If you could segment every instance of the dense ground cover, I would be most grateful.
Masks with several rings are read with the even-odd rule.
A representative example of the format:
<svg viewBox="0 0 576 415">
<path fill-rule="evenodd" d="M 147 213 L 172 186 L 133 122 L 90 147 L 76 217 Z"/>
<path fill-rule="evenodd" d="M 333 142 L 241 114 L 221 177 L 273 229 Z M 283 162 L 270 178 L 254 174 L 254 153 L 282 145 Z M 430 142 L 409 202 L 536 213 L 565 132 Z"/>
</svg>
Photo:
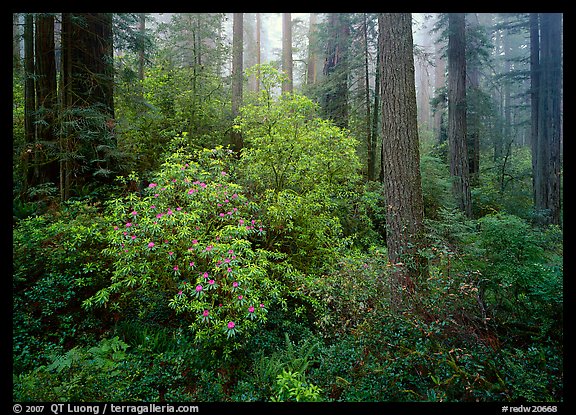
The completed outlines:
<svg viewBox="0 0 576 415">
<path fill-rule="evenodd" d="M 422 156 L 422 170 L 428 173 L 424 190 L 427 207 L 427 241 L 424 253 L 430 267 L 405 311 L 390 310 L 383 199 L 379 183 L 361 181 L 355 140 L 343 130 L 315 117 L 314 104 L 299 96 L 265 105 L 246 106 L 239 125 L 248 144 L 240 157 L 223 147 L 194 149 L 185 133 L 173 137 L 160 166 L 144 180 L 133 174 L 122 177 L 100 194 L 76 199 L 33 215 L 23 210 L 13 229 L 13 398 L 17 401 L 381 401 L 563 401 L 563 304 L 562 231 L 557 227 L 535 227 L 521 203 L 512 204 L 487 181 L 477 189 L 476 198 L 482 202 L 476 219 L 466 219 L 446 203 L 447 180 L 440 161 L 431 149 Z"/>
</svg>

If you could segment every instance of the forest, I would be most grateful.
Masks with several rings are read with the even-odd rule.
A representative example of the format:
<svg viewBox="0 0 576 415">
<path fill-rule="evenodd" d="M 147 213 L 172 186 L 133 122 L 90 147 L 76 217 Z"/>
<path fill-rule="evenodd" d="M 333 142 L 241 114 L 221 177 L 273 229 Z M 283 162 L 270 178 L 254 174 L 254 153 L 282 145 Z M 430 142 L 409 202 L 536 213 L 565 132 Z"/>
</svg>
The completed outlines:
<svg viewBox="0 0 576 415">
<path fill-rule="evenodd" d="M 401 402 L 496 402 L 539 403 L 542 411 L 555 412 L 563 400 L 563 13 L 13 13 L 12 242 L 12 402 Z"/>
</svg>

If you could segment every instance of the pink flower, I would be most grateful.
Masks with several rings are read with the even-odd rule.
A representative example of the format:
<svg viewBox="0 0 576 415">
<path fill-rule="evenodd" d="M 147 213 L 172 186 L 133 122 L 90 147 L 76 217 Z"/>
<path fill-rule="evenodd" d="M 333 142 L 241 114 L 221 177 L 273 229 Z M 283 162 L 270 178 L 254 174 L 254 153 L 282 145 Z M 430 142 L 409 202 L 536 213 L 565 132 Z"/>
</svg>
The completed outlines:
<svg viewBox="0 0 576 415">
<path fill-rule="evenodd" d="M 225 213 L 220 213 L 219 215 L 220 217 L 224 217 L 225 215 Z"/>
<path fill-rule="evenodd" d="M 158 185 L 155 183 L 150 183 L 148 187 L 151 188 L 155 187 Z"/>
<path fill-rule="evenodd" d="M 207 279 L 209 276 L 208 272 L 206 272 L 203 274 L 203 278 Z"/>
<path fill-rule="evenodd" d="M 171 251 L 167 253 L 171 256 L 173 255 L 173 252 Z"/>
<path fill-rule="evenodd" d="M 130 213 L 133 215 L 137 215 L 137 213 L 135 210 Z"/>
<path fill-rule="evenodd" d="M 130 227 L 133 225 L 129 222 L 127 222 L 126 225 L 126 227 Z"/>
<path fill-rule="evenodd" d="M 242 295 L 238 295 L 238 299 L 241 300 L 243 299 L 243 296 Z"/>
<path fill-rule="evenodd" d="M 136 239 L 136 235 L 132 235 L 131 237 L 134 241 Z"/>
<path fill-rule="evenodd" d="M 156 245 L 152 242 L 150 242 L 148 245 L 149 248 L 152 248 Z"/>
<path fill-rule="evenodd" d="M 179 297 L 180 296 L 184 293 L 183 292 L 181 289 L 178 293 Z"/>
<path fill-rule="evenodd" d="M 211 285 L 212 285 L 216 282 L 212 279 L 207 282 Z"/>
<path fill-rule="evenodd" d="M 207 251 L 211 251 L 213 247 L 212 245 L 208 245 L 205 249 Z"/>
<path fill-rule="evenodd" d="M 193 239 L 192 242 L 192 244 L 196 244 L 199 242 L 195 239 Z"/>
<path fill-rule="evenodd" d="M 222 171 L 221 174 L 222 176 L 226 176 L 228 174 L 224 171 Z"/>
<path fill-rule="evenodd" d="M 264 304 L 262 302 L 260 305 L 261 308 L 264 308 Z"/>
<path fill-rule="evenodd" d="M 208 317 L 209 313 L 209 310 L 204 310 L 203 312 L 203 316 L 206 317 Z"/>
<path fill-rule="evenodd" d="M 155 209 L 157 207 L 155 205 L 151 205 L 150 207 L 151 209 Z"/>
<path fill-rule="evenodd" d="M 196 287 L 196 291 L 199 292 L 201 292 L 203 289 L 202 285 L 197 285 Z"/>
<path fill-rule="evenodd" d="M 253 313 L 255 309 L 253 308 L 255 307 L 251 306 L 248 308 L 249 313 Z"/>
<path fill-rule="evenodd" d="M 232 272 L 232 268 L 229 267 L 227 270 L 228 273 L 231 273 Z"/>
<path fill-rule="evenodd" d="M 173 270 L 175 271 L 179 271 L 177 270 L 179 269 L 177 265 L 175 266 L 174 266 Z"/>
<path fill-rule="evenodd" d="M 233 329 L 235 327 L 235 323 L 232 321 L 230 321 L 227 326 L 229 330 L 230 329 Z"/>
<path fill-rule="evenodd" d="M 194 265 L 194 262 L 190 262 L 189 265 L 190 267 L 194 267 L 195 263 Z"/>
<path fill-rule="evenodd" d="M 232 285 L 233 285 L 234 288 L 238 287 L 238 282 L 234 281 Z"/>
</svg>

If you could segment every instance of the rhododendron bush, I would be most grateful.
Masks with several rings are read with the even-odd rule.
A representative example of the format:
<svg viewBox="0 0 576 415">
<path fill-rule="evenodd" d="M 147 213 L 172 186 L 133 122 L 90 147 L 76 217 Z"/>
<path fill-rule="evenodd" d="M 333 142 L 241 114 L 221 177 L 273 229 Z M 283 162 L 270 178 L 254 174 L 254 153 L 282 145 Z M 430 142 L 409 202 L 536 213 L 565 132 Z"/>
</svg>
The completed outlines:
<svg viewBox="0 0 576 415">
<path fill-rule="evenodd" d="M 178 152 L 169 158 L 157 175 L 140 194 L 134 193 L 110 203 L 112 221 L 106 235 L 108 246 L 102 253 L 113 259 L 113 275 L 109 285 L 84 302 L 84 306 L 88 307 L 121 301 L 127 297 L 145 297 L 145 292 L 154 291 L 164 293 L 170 306 L 189 326 L 198 341 L 209 340 L 210 346 L 235 345 L 239 337 L 245 336 L 265 321 L 270 302 L 281 301 L 281 285 L 277 276 L 282 269 L 281 255 L 259 248 L 259 242 L 266 232 L 253 203 L 249 201 L 239 185 L 231 182 L 230 152 L 220 147 L 212 150 L 200 150 L 191 157 Z"/>
</svg>

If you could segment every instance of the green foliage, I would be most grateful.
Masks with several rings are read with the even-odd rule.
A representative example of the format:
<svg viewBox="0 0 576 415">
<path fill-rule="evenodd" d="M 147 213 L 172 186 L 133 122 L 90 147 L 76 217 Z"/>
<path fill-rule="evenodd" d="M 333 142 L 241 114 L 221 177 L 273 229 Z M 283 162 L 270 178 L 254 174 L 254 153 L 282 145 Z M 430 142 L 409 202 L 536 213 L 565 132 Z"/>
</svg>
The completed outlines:
<svg viewBox="0 0 576 415">
<path fill-rule="evenodd" d="M 285 369 L 277 377 L 274 394 L 272 398 L 272 402 L 284 402 L 288 401 L 305 402 L 316 402 L 321 400 L 322 389 L 315 385 L 307 383 L 303 374 L 299 372 L 286 371 Z"/>
<path fill-rule="evenodd" d="M 264 88 L 255 103 L 243 106 L 236 127 L 241 133 L 246 143 L 242 153 L 242 169 L 246 179 L 257 189 L 272 189 L 277 192 L 290 189 L 300 194 L 319 188 L 335 192 L 358 180 L 358 171 L 360 166 L 356 153 L 357 142 L 343 130 L 337 127 L 329 121 L 317 118 L 318 106 L 306 97 L 295 94 L 285 94 L 275 100 L 271 95 L 268 88 Z"/>
<path fill-rule="evenodd" d="M 40 366 L 30 373 L 18 376 L 15 380 L 14 399 L 18 401 L 101 401 L 113 396 L 109 390 L 110 378 L 114 379 L 122 375 L 118 365 L 126 358 L 127 345 L 116 337 L 111 339 L 103 339 L 97 346 L 89 348 L 74 347 L 65 353 L 54 357 L 51 364 Z"/>
<path fill-rule="evenodd" d="M 561 251 L 561 234 L 558 228 L 552 227 L 543 232 L 533 229 L 525 220 L 513 215 L 500 213 L 486 216 L 479 220 L 480 230 L 478 243 L 484 254 L 483 262 L 479 263 L 479 269 L 486 280 L 485 290 L 486 300 L 490 305 L 494 314 L 502 325 L 519 325 L 519 329 L 535 335 L 547 336 L 552 328 L 562 324 L 560 319 L 563 300 L 563 271 L 560 257 L 556 255 L 552 257 L 546 252 Z"/>
<path fill-rule="evenodd" d="M 46 354 L 55 345 L 62 346 L 82 338 L 84 330 L 89 329 L 93 321 L 92 316 L 81 315 L 80 305 L 84 296 L 93 294 L 102 283 L 107 271 L 107 264 L 98 254 L 104 243 L 102 232 L 104 221 L 99 212 L 97 206 L 84 204 L 80 202 L 71 202 L 63 206 L 60 212 L 52 215 L 47 214 L 32 217 L 19 221 L 13 232 L 13 290 L 14 328 L 13 339 L 14 367 L 16 372 L 27 369 L 44 361 Z"/>
<path fill-rule="evenodd" d="M 481 185 L 472 189 L 473 207 L 475 216 L 480 217 L 484 215 L 501 211 L 515 215 L 528 220 L 532 214 L 533 197 L 532 192 L 532 167 L 530 147 L 510 147 L 508 156 L 494 160 L 491 154 L 482 153 L 480 164 L 481 169 L 480 176 Z"/>
<path fill-rule="evenodd" d="M 240 186 L 231 181 L 230 153 L 222 148 L 198 151 L 193 157 L 177 152 L 171 156 L 141 196 L 134 194 L 110 202 L 111 222 L 106 233 L 107 246 L 102 253 L 113 262 L 113 274 L 109 285 L 84 302 L 86 308 L 110 303 L 136 309 L 142 319 L 145 307 L 155 308 L 168 306 L 181 316 L 180 321 L 188 325 L 199 343 L 211 348 L 229 353 L 248 337 L 252 331 L 265 322 L 268 307 L 281 300 L 283 289 L 277 273 L 283 269 L 271 261 L 280 263 L 283 257 L 258 247 L 266 231 L 254 208 Z M 163 296 L 157 302 L 146 304 L 146 298 L 154 298 L 156 292 Z"/>
</svg>

